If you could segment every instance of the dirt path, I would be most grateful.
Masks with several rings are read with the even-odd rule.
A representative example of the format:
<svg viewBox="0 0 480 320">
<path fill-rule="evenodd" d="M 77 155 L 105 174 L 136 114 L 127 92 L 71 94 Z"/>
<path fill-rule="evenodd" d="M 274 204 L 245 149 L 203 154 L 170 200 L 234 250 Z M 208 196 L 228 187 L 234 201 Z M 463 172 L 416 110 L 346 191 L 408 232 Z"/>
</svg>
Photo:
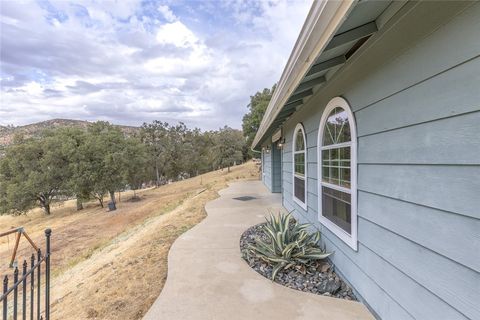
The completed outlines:
<svg viewBox="0 0 480 320">
<path fill-rule="evenodd" d="M 75 212 L 74 203 L 67 203 L 55 209 L 49 218 L 36 211 L 32 212 L 26 217 L 0 217 L 0 230 L 8 229 L 12 225 L 24 225 L 35 241 L 43 245 L 43 229 L 50 226 L 53 230 L 52 239 L 52 261 L 54 277 L 52 281 L 52 319 L 139 319 L 143 316 L 160 292 L 163 286 L 167 272 L 167 257 L 170 246 L 178 236 L 202 220 L 205 216 L 204 204 L 217 196 L 217 190 L 224 188 L 229 180 L 258 178 L 258 170 L 254 164 L 250 163 L 232 168 L 231 172 L 217 171 L 141 193 L 142 202 L 122 202 L 115 214 L 107 213 L 92 203 L 85 211 Z M 1 265 L 0 272 L 9 271 L 4 269 L 9 252 L 8 244 L 4 241 L 0 246 Z M 22 255 L 27 256 L 31 253 L 25 241 L 22 244 Z"/>
</svg>

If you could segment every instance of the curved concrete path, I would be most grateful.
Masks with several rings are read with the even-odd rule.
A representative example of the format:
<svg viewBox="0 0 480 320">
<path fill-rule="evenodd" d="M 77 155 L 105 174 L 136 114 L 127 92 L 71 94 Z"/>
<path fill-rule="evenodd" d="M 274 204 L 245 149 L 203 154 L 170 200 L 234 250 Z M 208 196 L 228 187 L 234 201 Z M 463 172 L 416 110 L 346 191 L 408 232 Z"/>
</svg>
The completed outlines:
<svg viewBox="0 0 480 320">
<path fill-rule="evenodd" d="M 239 239 L 244 230 L 253 225 L 262 222 L 269 209 L 277 211 L 282 210 L 280 195 L 271 193 L 258 181 L 232 183 L 227 189 L 220 191 L 220 197 L 206 204 L 207 218 L 175 241 L 169 253 L 168 262 L 168 275 L 165 287 L 143 320 L 162 319 L 168 320 L 209 319 L 313 319 L 317 320 L 368 319 L 374 319 L 365 306 L 360 303 L 306 293 L 287 288 L 272 282 L 252 270 L 241 257 L 239 247 Z M 252 196 L 257 198 L 249 201 L 243 201 L 232 199 L 241 196 Z"/>
</svg>

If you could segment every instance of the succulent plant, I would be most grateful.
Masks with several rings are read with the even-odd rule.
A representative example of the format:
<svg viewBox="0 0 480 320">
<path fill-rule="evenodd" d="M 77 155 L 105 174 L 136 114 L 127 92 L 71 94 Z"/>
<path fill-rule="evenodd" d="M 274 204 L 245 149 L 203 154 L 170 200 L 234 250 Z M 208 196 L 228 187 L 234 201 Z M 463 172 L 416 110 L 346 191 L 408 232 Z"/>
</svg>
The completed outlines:
<svg viewBox="0 0 480 320">
<path fill-rule="evenodd" d="M 281 213 L 276 216 L 271 213 L 262 228 L 266 236 L 267 241 L 257 238 L 253 244 L 249 244 L 247 254 L 253 255 L 269 264 L 273 267 L 272 276 L 273 281 L 280 270 L 298 266 L 307 266 L 311 264 L 315 261 L 324 259 L 332 253 L 327 253 L 318 246 L 320 238 L 320 232 L 309 233 L 307 230 L 311 224 L 300 224 L 292 218 L 291 212 L 287 214 Z"/>
</svg>

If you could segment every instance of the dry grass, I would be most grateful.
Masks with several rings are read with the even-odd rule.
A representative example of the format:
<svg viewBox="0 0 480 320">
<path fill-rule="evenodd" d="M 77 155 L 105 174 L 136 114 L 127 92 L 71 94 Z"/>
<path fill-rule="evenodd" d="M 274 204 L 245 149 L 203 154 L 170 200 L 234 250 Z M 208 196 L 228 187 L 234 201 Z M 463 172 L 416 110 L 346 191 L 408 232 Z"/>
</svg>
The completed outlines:
<svg viewBox="0 0 480 320">
<path fill-rule="evenodd" d="M 54 276 L 52 283 L 52 319 L 141 319 L 161 291 L 167 275 L 167 257 L 170 246 L 178 236 L 198 223 L 205 217 L 204 204 L 217 197 L 217 191 L 225 187 L 228 181 L 240 179 L 258 179 L 258 168 L 251 162 L 244 165 L 233 167 L 229 174 L 226 170 L 212 172 L 204 175 L 139 193 L 142 200 L 138 202 L 121 202 L 117 211 L 110 213 L 92 203 L 84 211 L 75 212 L 75 203 L 70 201 L 61 206 L 54 208 L 51 217 L 45 217 L 38 209 L 22 217 L 0 217 L 0 230 L 6 230 L 13 226 L 23 225 L 36 243 L 43 245 L 43 230 L 47 227 L 52 227 L 52 261 Z M 0 255 L 2 259 L 0 270 L 4 274 L 14 238 L 10 237 L 10 252 L 5 239 L 0 245 Z M 21 256 L 28 256 L 30 252 L 26 241 L 22 241 Z M 132 195 L 122 195 L 122 200 L 128 199 Z"/>
</svg>

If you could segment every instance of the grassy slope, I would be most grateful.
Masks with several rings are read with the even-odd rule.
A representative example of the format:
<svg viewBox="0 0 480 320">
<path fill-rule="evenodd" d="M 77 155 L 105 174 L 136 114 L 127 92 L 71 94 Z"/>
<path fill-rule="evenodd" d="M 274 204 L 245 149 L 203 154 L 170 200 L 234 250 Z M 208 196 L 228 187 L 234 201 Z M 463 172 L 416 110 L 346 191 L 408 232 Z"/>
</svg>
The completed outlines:
<svg viewBox="0 0 480 320">
<path fill-rule="evenodd" d="M 108 319 L 141 319 L 162 289 L 167 273 L 167 257 L 170 246 L 178 236 L 202 220 L 205 215 L 204 207 L 205 203 L 217 197 L 217 191 L 225 187 L 228 181 L 240 179 L 258 179 L 258 168 L 251 162 L 244 165 L 233 167 L 231 172 L 217 171 L 183 181 L 141 192 L 142 202 L 122 202 L 115 213 L 109 213 L 92 203 L 85 210 L 76 213 L 73 200 L 56 207 L 50 217 L 46 217 L 38 210 L 34 210 L 26 216 L 16 217 L 0 216 L 0 230 L 6 230 L 13 226 L 23 225 L 36 243 L 43 245 L 43 230 L 47 227 L 53 228 L 52 241 L 53 252 L 52 259 L 54 277 L 52 284 L 52 317 L 56 319 L 76 319 L 85 318 Z M 9 245 L 5 238 L 0 243 L 0 274 L 6 272 L 7 261 L 13 245 L 13 236 Z M 27 256 L 31 253 L 26 241 L 22 241 L 20 255 Z M 131 195 L 122 195 L 123 201 Z"/>
</svg>

